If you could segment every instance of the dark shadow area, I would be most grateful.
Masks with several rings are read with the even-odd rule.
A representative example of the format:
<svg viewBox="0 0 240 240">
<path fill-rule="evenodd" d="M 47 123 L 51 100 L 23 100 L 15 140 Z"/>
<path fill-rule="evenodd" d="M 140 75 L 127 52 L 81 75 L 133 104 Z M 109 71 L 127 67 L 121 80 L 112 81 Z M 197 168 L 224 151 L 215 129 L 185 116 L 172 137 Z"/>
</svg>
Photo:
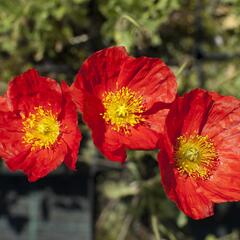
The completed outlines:
<svg viewBox="0 0 240 240">
<path fill-rule="evenodd" d="M 50 175 L 42 179 L 35 183 L 29 183 L 24 175 L 20 175 L 1 173 L 0 182 L 0 224 L 1 240 L 21 239 L 30 240 L 34 235 L 39 237 L 35 239 L 57 239 L 62 239 L 70 234 L 74 234 L 74 239 L 78 239 L 83 237 L 87 240 L 90 240 L 90 216 L 91 212 L 89 202 L 88 184 L 89 180 L 89 168 L 84 164 L 80 164 L 78 172 L 74 174 L 58 173 Z M 56 227 L 61 238 L 57 237 L 57 232 L 51 231 L 52 226 Z M 82 226 L 77 229 L 78 224 Z"/>
</svg>

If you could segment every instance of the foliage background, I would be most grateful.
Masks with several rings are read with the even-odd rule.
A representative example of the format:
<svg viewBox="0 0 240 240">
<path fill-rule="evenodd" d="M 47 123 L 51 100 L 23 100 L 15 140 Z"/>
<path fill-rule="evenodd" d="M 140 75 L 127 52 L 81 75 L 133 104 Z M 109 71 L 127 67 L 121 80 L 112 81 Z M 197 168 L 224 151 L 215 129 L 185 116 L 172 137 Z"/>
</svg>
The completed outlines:
<svg viewBox="0 0 240 240">
<path fill-rule="evenodd" d="M 59 80 L 64 79 L 70 84 L 84 59 L 97 50 L 113 45 L 124 45 L 133 56 L 145 55 L 152 57 L 160 57 L 169 64 L 172 70 L 177 74 L 180 94 L 197 87 L 202 87 L 228 95 L 240 96 L 240 0 L 151 0 L 145 1 L 131 0 L 0 0 L 0 92 L 4 93 L 8 81 L 18 74 L 31 67 L 36 67 L 41 74 L 51 76 Z M 92 144 L 89 131 L 81 122 L 84 138 L 80 152 L 80 160 L 90 165 L 94 164 L 103 169 L 97 176 L 98 196 L 96 233 L 96 239 L 115 240 L 154 239 L 154 232 L 158 231 L 163 239 L 204 239 L 208 240 L 221 239 L 240 239 L 239 221 L 240 203 L 230 204 L 217 205 L 215 217 L 200 221 L 193 221 L 180 212 L 166 197 L 160 184 L 159 172 L 156 161 L 156 152 L 129 152 L 129 159 L 124 168 L 103 159 Z"/>
</svg>

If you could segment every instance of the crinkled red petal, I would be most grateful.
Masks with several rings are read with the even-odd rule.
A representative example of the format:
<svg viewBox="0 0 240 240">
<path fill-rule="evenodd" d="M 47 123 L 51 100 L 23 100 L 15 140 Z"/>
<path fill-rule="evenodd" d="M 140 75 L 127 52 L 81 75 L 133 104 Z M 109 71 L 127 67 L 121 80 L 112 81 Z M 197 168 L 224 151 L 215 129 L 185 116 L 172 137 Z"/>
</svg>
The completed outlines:
<svg viewBox="0 0 240 240">
<path fill-rule="evenodd" d="M 163 133 L 165 127 L 166 119 L 166 118 L 168 115 L 171 104 L 159 103 L 155 103 L 148 111 L 144 112 L 142 116 L 145 120 L 146 125 L 152 130 L 158 133 Z"/>
<path fill-rule="evenodd" d="M 130 133 L 126 134 L 122 133 L 118 133 L 120 141 L 125 148 L 130 149 L 148 150 L 152 150 L 156 148 L 157 143 L 158 139 L 158 133 L 150 129 L 150 127 L 146 125 L 140 124 L 139 125 L 139 126 L 132 127 L 130 130 Z"/>
<path fill-rule="evenodd" d="M 60 143 L 53 148 L 49 149 L 45 149 L 37 151 L 33 151 L 26 157 L 25 162 L 26 162 L 24 166 L 20 164 L 18 169 L 21 169 L 28 177 L 29 182 L 33 182 L 47 175 L 58 167 L 63 162 L 68 150 L 66 145 L 62 140 Z M 10 160 L 14 162 L 15 159 Z"/>
<path fill-rule="evenodd" d="M 62 110 L 60 114 L 59 115 L 59 120 L 61 123 L 61 129 L 62 135 L 61 137 L 66 144 L 67 144 L 68 150 L 64 161 L 65 163 L 70 169 L 75 170 L 76 166 L 76 163 L 81 139 L 82 139 L 81 133 L 78 127 L 78 117 L 76 109 L 76 105 L 73 102 L 70 95 L 68 85 L 64 82 L 63 81 L 61 85 L 63 97 L 62 102 Z"/>
<path fill-rule="evenodd" d="M 5 97 L 0 96 L 0 111 L 7 112 L 7 111 L 11 111 L 12 109 L 12 107 L 10 101 Z"/>
<path fill-rule="evenodd" d="M 116 90 L 116 83 L 123 64 L 125 60 L 128 56 L 126 51 L 124 47 L 110 47 L 112 48 L 107 48 L 99 51 L 90 56 L 83 64 L 78 74 L 77 73 L 76 79 L 72 86 L 73 98 L 76 103 L 81 110 L 83 106 L 82 101 L 84 100 L 82 97 L 82 91 L 85 91 L 101 99 L 103 94 L 106 91 Z"/>
<path fill-rule="evenodd" d="M 174 151 L 173 147 L 169 140 L 163 137 L 160 141 L 160 145 L 161 149 L 158 158 L 161 176 L 163 186 L 166 193 L 171 200 L 175 202 L 180 209 L 187 215 L 194 219 L 200 219 L 208 217 L 213 215 L 213 206 L 212 202 L 199 191 L 200 189 L 197 183 L 193 180 L 189 178 L 179 175 L 177 170 L 174 167 L 173 151 Z"/>
<path fill-rule="evenodd" d="M 217 100 L 214 103 L 214 104 L 209 112 L 206 122 L 202 130 L 202 135 L 207 135 L 211 138 L 213 138 L 224 131 L 229 129 L 230 128 L 235 128 L 235 130 L 239 122 L 239 113 L 240 101 L 237 99 L 233 97 L 227 96 L 228 97 L 219 96 Z M 217 141 L 217 139 L 214 140 Z"/>
<path fill-rule="evenodd" d="M 79 88 L 75 87 L 74 83 L 69 89 L 71 96 L 73 101 L 77 107 L 77 108 L 82 114 L 83 110 L 84 98 L 84 90 L 81 89 L 81 91 Z"/>
<path fill-rule="evenodd" d="M 231 201 L 239 201 L 240 199 L 240 185 L 239 174 L 240 170 L 239 163 L 239 154 L 237 155 L 233 153 L 227 153 L 220 152 L 224 156 L 220 158 L 221 163 L 220 165 L 208 181 L 203 181 L 198 184 L 201 184 L 202 193 L 209 199 L 213 202 L 218 203 L 226 202 Z M 236 158 L 233 161 L 233 157 Z"/>
<path fill-rule="evenodd" d="M 150 111 L 145 114 L 143 114 L 144 122 L 137 125 L 128 129 L 130 130 L 129 134 L 124 134 L 119 133 L 119 138 L 125 148 L 130 149 L 134 149 L 149 150 L 156 149 L 159 137 L 159 133 L 163 132 L 165 122 L 167 114 L 169 110 L 169 109 L 165 107 L 169 107 L 168 105 L 164 104 L 159 104 L 158 106 L 150 108 L 152 109 L 151 113 Z"/>
<path fill-rule="evenodd" d="M 240 138 L 240 101 L 233 97 L 224 97 L 222 96 L 217 99 L 209 114 L 208 120 L 205 125 L 203 129 L 203 133 L 209 136 L 213 140 L 217 152 L 219 157 L 219 165 L 212 175 L 208 181 L 203 181 L 201 184 L 205 195 L 214 202 L 236 201 L 240 200 L 240 180 L 239 176 L 240 170 L 240 166 L 239 162 L 240 156 L 239 146 Z"/>
<path fill-rule="evenodd" d="M 175 101 L 172 105 L 169 113 L 166 120 L 166 125 L 169 137 L 175 145 L 176 138 L 182 135 L 200 134 L 201 131 L 204 125 L 207 120 L 208 114 L 213 104 L 213 101 L 211 97 L 208 92 L 200 89 L 196 89 L 186 94 L 182 97 L 177 97 Z"/>
<path fill-rule="evenodd" d="M 155 58 L 144 57 L 136 58 L 129 57 L 124 63 L 120 73 L 117 80 L 119 88 L 128 86 L 127 87 L 142 96 L 147 109 L 150 109 L 155 103 L 160 102 L 168 103 L 172 102 L 175 98 L 176 94 L 177 86 L 175 77 L 171 71 L 162 60 Z"/>
<path fill-rule="evenodd" d="M 49 107 L 50 104 L 53 112 L 59 112 L 61 108 L 60 109 L 61 97 L 61 89 L 55 80 L 49 79 L 51 78 L 41 77 L 35 69 L 31 69 L 16 77 L 9 83 L 9 87 L 7 92 L 7 96 L 11 102 L 14 110 L 18 110 L 27 113 L 34 111 L 34 108 L 38 106 L 44 106 Z"/>
<path fill-rule="evenodd" d="M 75 134 L 75 136 L 73 132 L 71 135 L 73 135 L 72 140 L 70 143 L 66 142 L 67 143 L 68 151 L 65 157 L 64 162 L 68 168 L 72 170 L 76 170 L 76 163 L 78 159 L 78 155 L 80 144 L 82 137 L 82 136 L 79 130 L 77 129 L 76 128 Z"/>
<path fill-rule="evenodd" d="M 5 159 L 7 159 L 19 154 L 24 151 L 28 151 L 29 147 L 24 145 L 22 141 L 23 134 L 21 130 L 22 128 L 22 121 L 18 113 L 12 112 L 0 112 L 0 134 L 1 138 L 0 145 L 0 156 Z"/>
<path fill-rule="evenodd" d="M 205 196 L 205 195 L 200 192 L 198 192 L 200 189 L 195 181 L 190 179 L 191 178 L 186 178 L 179 176 L 176 180 L 176 186 L 175 190 L 176 194 L 175 196 L 176 198 L 175 200 L 178 207 L 187 215 L 194 219 L 202 219 L 213 215 L 214 214 L 212 201 Z"/>
<path fill-rule="evenodd" d="M 113 161 L 117 161 L 122 162 L 126 159 L 126 152 L 120 140 L 118 132 L 112 130 L 110 126 L 106 125 L 104 120 L 100 114 L 104 111 L 101 101 L 93 96 L 85 93 L 85 104 L 83 110 L 83 119 L 91 129 L 93 141 L 94 143 L 102 153 L 104 155 L 109 159 Z"/>
</svg>

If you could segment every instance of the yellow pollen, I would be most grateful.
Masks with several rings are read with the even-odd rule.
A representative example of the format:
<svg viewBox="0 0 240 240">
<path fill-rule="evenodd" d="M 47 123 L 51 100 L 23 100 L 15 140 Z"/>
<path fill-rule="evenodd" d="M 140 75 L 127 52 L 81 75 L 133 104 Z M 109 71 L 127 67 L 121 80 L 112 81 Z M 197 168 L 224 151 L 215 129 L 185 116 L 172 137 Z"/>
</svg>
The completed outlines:
<svg viewBox="0 0 240 240">
<path fill-rule="evenodd" d="M 23 129 L 24 135 L 22 139 L 24 144 L 30 144 L 31 146 L 31 150 L 49 148 L 56 142 L 58 137 L 60 133 L 60 124 L 57 119 L 55 115 L 53 114 L 51 110 L 49 110 L 45 109 L 41 106 L 34 108 L 34 112 L 31 112 L 27 117 L 22 113 L 21 112 L 21 116 L 23 120 L 22 125 L 23 123 Z"/>
<path fill-rule="evenodd" d="M 144 111 L 143 100 L 142 96 L 137 95 L 137 93 L 133 91 L 126 87 L 124 87 L 119 90 L 115 92 L 109 91 L 111 92 L 105 92 L 103 96 L 103 103 L 105 110 L 105 112 L 101 114 L 103 118 L 107 123 L 111 125 L 113 130 L 120 132 L 121 131 L 126 134 L 130 133 L 129 128 L 134 126 L 146 120 L 141 116 Z"/>
<path fill-rule="evenodd" d="M 206 179 L 210 176 L 212 172 L 216 167 L 218 163 L 218 156 L 216 150 L 212 141 L 207 136 L 195 135 L 188 136 L 181 136 L 177 138 L 177 142 L 175 150 L 175 156 L 176 166 L 178 170 L 181 174 L 196 178 Z"/>
</svg>

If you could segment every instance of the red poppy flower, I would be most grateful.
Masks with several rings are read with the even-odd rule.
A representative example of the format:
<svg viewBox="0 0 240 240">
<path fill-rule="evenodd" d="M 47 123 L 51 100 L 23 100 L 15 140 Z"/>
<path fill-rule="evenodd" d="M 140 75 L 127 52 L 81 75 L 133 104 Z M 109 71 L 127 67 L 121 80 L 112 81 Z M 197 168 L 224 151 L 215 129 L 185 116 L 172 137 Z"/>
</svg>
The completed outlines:
<svg viewBox="0 0 240 240">
<path fill-rule="evenodd" d="M 240 150 L 239 146 L 240 138 L 240 101 L 233 97 L 226 97 L 213 93 L 198 89 L 186 94 L 182 97 L 178 97 L 172 105 L 166 120 L 165 132 L 159 143 L 160 151 L 158 158 L 161 171 L 162 181 L 166 192 L 170 199 L 176 202 L 177 206 L 189 216 L 195 219 L 200 219 L 213 215 L 213 204 L 229 201 L 236 201 L 240 200 L 240 180 L 239 176 L 240 172 Z"/>
<path fill-rule="evenodd" d="M 77 114 L 75 105 L 72 101 L 65 83 L 62 83 L 61 88 L 54 80 L 40 76 L 36 71 L 32 69 L 15 78 L 9 83 L 9 87 L 6 96 L 11 105 L 12 111 L 4 112 L 0 112 L 0 154 L 3 158 L 9 168 L 14 171 L 20 169 L 28 176 L 29 181 L 34 181 L 46 175 L 57 167 L 63 162 L 71 169 L 75 169 L 75 165 L 77 158 L 78 149 L 81 137 L 77 124 Z"/>
<path fill-rule="evenodd" d="M 83 119 L 92 131 L 93 140 L 95 144 L 105 156 L 111 160 L 123 162 L 126 157 L 126 149 L 153 149 L 157 146 L 158 132 L 160 132 L 167 112 L 168 104 L 174 100 L 176 93 L 176 81 L 174 75 L 170 70 L 160 59 L 144 57 L 136 58 L 129 56 L 124 47 L 111 47 L 97 52 L 88 58 L 83 64 L 72 87 L 72 92 L 73 98 L 82 113 Z"/>
</svg>

